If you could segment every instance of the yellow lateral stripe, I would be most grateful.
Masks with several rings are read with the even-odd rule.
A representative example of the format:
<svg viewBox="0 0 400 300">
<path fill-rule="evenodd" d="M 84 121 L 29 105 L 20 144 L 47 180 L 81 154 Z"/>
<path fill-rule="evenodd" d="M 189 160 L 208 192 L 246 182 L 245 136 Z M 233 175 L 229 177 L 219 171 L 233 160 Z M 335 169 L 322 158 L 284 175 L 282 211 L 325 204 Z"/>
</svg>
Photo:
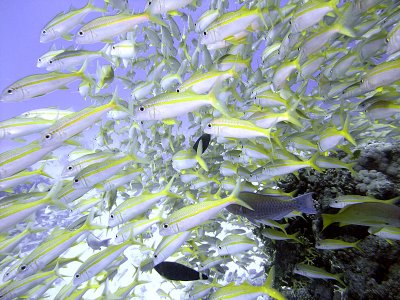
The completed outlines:
<svg viewBox="0 0 400 300">
<path fill-rule="evenodd" d="M 183 220 L 188 219 L 194 216 L 202 213 L 210 209 L 218 206 L 225 203 L 225 200 L 227 198 L 223 199 L 222 198 L 221 202 L 215 205 L 210 205 L 215 203 L 209 203 L 211 204 L 203 207 L 205 208 L 202 209 L 200 208 L 196 210 L 193 210 L 193 212 L 181 217 L 182 218 L 174 219 L 176 220 L 172 221 L 172 224 L 178 223 Z M 216 200 L 216 201 L 220 201 L 221 200 Z M 171 224 L 168 225 L 171 226 Z M 214 202 L 213 200 L 212 202 Z"/>
<path fill-rule="evenodd" d="M 143 106 L 148 107 L 157 107 L 165 105 L 165 106 L 170 105 L 181 103 L 200 102 L 212 102 L 205 98 L 197 99 L 193 99 L 195 100 L 188 98 L 190 99 L 185 98 L 187 99 L 171 100 L 167 100 L 165 101 L 161 100 L 148 104 L 149 105 L 143 104 Z"/>
<path fill-rule="evenodd" d="M 126 18 L 119 19 L 109 22 L 97 25 L 98 26 L 90 26 L 87 28 L 81 28 L 84 30 L 92 30 L 100 28 L 109 26 L 115 24 L 121 23 L 127 20 L 133 20 L 137 18 L 139 19 L 142 17 L 147 17 L 148 21 L 149 19 L 149 18 L 147 14 L 140 14 L 138 15 L 133 15 L 124 17 Z"/>
<path fill-rule="evenodd" d="M 76 113 L 78 114 L 73 117 L 75 118 L 71 118 L 64 123 L 60 124 L 59 127 L 55 128 L 52 132 L 53 134 L 57 132 L 61 131 L 66 128 L 73 125 L 74 124 L 98 112 L 100 112 L 104 109 L 105 110 L 109 108 L 109 106 L 111 110 L 115 105 L 106 104 L 106 105 L 95 107 L 88 107 L 81 111 L 82 114 Z M 83 110 L 85 110 L 90 110 L 87 112 Z"/>
<path fill-rule="evenodd" d="M 131 158 L 128 156 L 113 162 L 108 162 L 104 163 L 104 166 L 100 166 L 99 168 L 83 174 L 82 175 L 83 178 L 87 178 L 91 176 L 99 173 L 103 171 L 107 170 L 112 167 L 116 166 L 130 160 Z"/>
<path fill-rule="evenodd" d="M 60 76 L 56 77 L 49 77 L 42 79 L 34 81 L 24 83 L 17 86 L 16 89 L 25 87 L 30 86 L 36 85 L 41 83 L 45 83 L 53 81 L 64 78 L 75 77 L 73 76 L 80 77 L 82 76 L 77 74 L 79 74 L 79 72 L 74 72 L 76 73 L 60 73 Z M 17 83 L 18 85 L 18 82 Z"/>
<path fill-rule="evenodd" d="M 3 166 L 10 163 L 15 161 L 28 155 L 33 152 L 38 151 L 42 149 L 38 144 L 35 148 L 27 150 L 27 151 L 21 153 L 21 154 L 14 156 L 13 156 L 1 163 L 0 162 L 0 166 Z"/>
</svg>

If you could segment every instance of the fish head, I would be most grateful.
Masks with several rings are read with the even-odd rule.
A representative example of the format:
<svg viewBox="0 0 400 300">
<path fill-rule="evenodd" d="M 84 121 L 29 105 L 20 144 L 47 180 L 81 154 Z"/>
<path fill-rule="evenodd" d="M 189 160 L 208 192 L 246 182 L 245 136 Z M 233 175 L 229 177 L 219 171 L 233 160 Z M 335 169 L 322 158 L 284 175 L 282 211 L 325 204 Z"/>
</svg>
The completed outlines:
<svg viewBox="0 0 400 300">
<path fill-rule="evenodd" d="M 157 120 L 156 114 L 156 110 L 154 106 L 147 106 L 143 104 L 143 105 L 138 106 L 134 112 L 134 119 L 138 121 L 147 120 Z"/>
<path fill-rule="evenodd" d="M 162 7 L 166 5 L 162 3 L 166 2 L 162 0 L 150 0 L 148 1 L 147 2 L 147 7 L 145 10 L 146 12 L 150 12 L 152 14 L 159 14 L 163 13 L 165 9 Z"/>
<path fill-rule="evenodd" d="M 69 164 L 63 168 L 61 175 L 61 177 L 70 177 L 75 175 L 80 171 L 78 167 L 78 165 Z"/>
<path fill-rule="evenodd" d="M 56 145 L 60 145 L 64 140 L 62 135 L 60 131 L 55 131 L 47 130 L 42 133 L 40 142 L 41 146 L 46 147 L 54 146 Z"/>
<path fill-rule="evenodd" d="M 112 242 L 113 245 L 115 245 L 123 243 L 126 239 L 123 232 L 117 232 Z M 109 223 L 110 225 L 110 220 Z"/>
<path fill-rule="evenodd" d="M 342 208 L 344 207 L 344 203 L 341 203 L 338 199 L 334 199 L 330 201 L 329 206 L 333 208 Z"/>
<path fill-rule="evenodd" d="M 296 265 L 293 270 L 293 273 L 302 275 L 303 273 L 302 271 L 301 273 L 300 267 Z"/>
<path fill-rule="evenodd" d="M 122 55 L 122 51 L 120 46 L 119 48 L 119 44 L 115 44 L 111 46 L 110 55 L 112 56 L 121 57 Z"/>
<path fill-rule="evenodd" d="M 5 273 L 4 274 L 2 280 L 4 282 L 6 282 L 13 279 L 17 275 L 18 269 L 18 267 L 14 267 L 16 266 L 14 265 L 10 267 L 9 267 Z"/>
<path fill-rule="evenodd" d="M 44 28 L 41 32 L 40 37 L 40 41 L 41 43 L 45 43 L 49 42 L 58 38 L 58 36 L 57 32 L 55 32 L 53 28 Z"/>
<path fill-rule="evenodd" d="M 87 271 L 77 269 L 79 270 L 74 274 L 73 281 L 73 285 L 76 286 L 77 286 L 85 282 L 91 278 Z"/>
<path fill-rule="evenodd" d="M 222 245 L 218 245 L 217 248 L 217 250 L 218 256 L 229 255 L 230 255 L 228 248 L 228 247 Z"/>
<path fill-rule="evenodd" d="M 218 135 L 219 133 L 219 126 L 217 126 L 213 121 L 209 121 L 211 122 L 207 123 L 203 130 L 203 132 L 211 135 Z"/>
<path fill-rule="evenodd" d="M 116 210 L 114 210 L 114 211 L 110 213 L 108 224 L 109 227 L 113 227 L 118 225 L 124 223 L 123 215 L 122 215 L 120 211 Z M 124 240 L 124 238 L 122 234 L 119 234 L 121 239 Z"/>
<path fill-rule="evenodd" d="M 88 187 L 88 185 L 84 177 L 79 174 L 78 174 L 74 177 L 72 185 L 74 187 L 72 188 L 79 189 Z"/>
<path fill-rule="evenodd" d="M 170 224 L 169 220 L 167 218 L 165 221 L 160 224 L 159 229 L 159 234 L 162 236 L 166 236 L 171 235 L 175 233 L 179 233 L 179 229 L 177 228 L 177 224 Z"/>
<path fill-rule="evenodd" d="M 265 169 L 265 167 L 261 167 L 257 169 L 252 172 L 249 176 L 249 181 L 252 182 L 257 182 L 261 181 L 261 176 L 263 172 Z"/>
<path fill-rule="evenodd" d="M 201 37 L 200 44 L 202 44 L 207 45 L 216 43 L 217 42 L 223 41 L 223 40 L 219 35 L 217 30 L 208 30 L 207 28 L 203 31 L 202 35 L 202 39 Z"/>
<path fill-rule="evenodd" d="M 62 68 L 62 65 L 60 61 L 58 60 L 53 59 L 55 58 L 51 58 L 48 62 L 46 66 L 46 70 L 49 71 L 54 71 L 58 70 Z"/>
<path fill-rule="evenodd" d="M 32 275 L 38 272 L 40 268 L 39 269 L 38 264 L 33 261 L 29 263 L 22 262 L 17 271 L 16 278 L 18 280 L 20 280 Z"/>
<path fill-rule="evenodd" d="M 85 30 L 83 27 L 76 33 L 75 38 L 75 42 L 78 44 L 88 44 L 92 43 L 92 40 L 96 38 L 95 37 L 92 30 Z"/>
<path fill-rule="evenodd" d="M 37 61 L 36 67 L 37 66 L 39 68 L 46 68 L 48 65 L 48 60 L 42 57 L 39 57 Z"/>
<path fill-rule="evenodd" d="M 13 85 L 11 85 L 4 89 L 0 97 L 0 102 L 14 102 L 19 101 L 25 98 L 24 91 L 24 89 Z"/>
</svg>

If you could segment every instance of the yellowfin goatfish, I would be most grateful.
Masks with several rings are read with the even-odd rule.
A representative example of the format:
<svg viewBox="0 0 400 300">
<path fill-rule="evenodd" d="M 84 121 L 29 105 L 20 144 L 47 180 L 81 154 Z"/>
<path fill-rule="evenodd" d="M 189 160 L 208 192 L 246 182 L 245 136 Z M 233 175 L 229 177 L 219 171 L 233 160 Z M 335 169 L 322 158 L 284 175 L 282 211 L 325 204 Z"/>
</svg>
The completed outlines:
<svg viewBox="0 0 400 300">
<path fill-rule="evenodd" d="M 37 118 L 13 118 L 11 119 L 0 122 L 0 140 L 6 138 L 15 138 L 39 132 L 47 128 L 52 125 L 55 121 Z"/>
<path fill-rule="evenodd" d="M 178 93 L 188 90 L 190 90 L 197 94 L 201 94 L 209 92 L 215 84 L 230 78 L 234 78 L 239 76 L 235 69 L 230 69 L 226 71 L 211 71 L 204 73 L 196 73 L 188 79 L 183 82 L 177 89 Z"/>
<path fill-rule="evenodd" d="M 81 66 L 85 61 L 90 61 L 96 58 L 102 57 L 110 61 L 112 59 L 107 55 L 111 46 L 107 45 L 102 48 L 102 49 L 98 51 L 78 50 L 67 50 L 53 57 L 48 60 L 48 64 L 46 68 L 47 71 L 69 70 L 77 66 Z"/>
<path fill-rule="evenodd" d="M 110 245 L 105 249 L 89 257 L 78 269 L 74 275 L 73 281 L 73 285 L 77 286 L 95 276 L 102 271 L 111 263 L 121 255 L 128 247 L 133 245 L 133 241 L 129 240 L 121 244 L 117 245 Z"/>
<path fill-rule="evenodd" d="M 237 285 L 233 282 L 225 286 L 220 288 L 210 296 L 209 300 L 246 299 L 257 299 L 259 296 L 266 295 L 274 299 L 281 300 L 287 299 L 277 290 L 272 287 L 274 274 L 274 267 L 272 267 L 270 271 L 267 279 L 265 285 L 261 286 L 253 286 L 247 282 Z"/>
<path fill-rule="evenodd" d="M 271 133 L 271 128 L 267 129 L 262 128 L 258 126 L 247 120 L 238 119 L 234 118 L 228 118 L 222 117 L 220 118 L 214 119 L 208 123 L 204 130 L 205 133 L 222 137 L 242 138 L 246 138 L 265 137 L 270 139 Z"/>
<path fill-rule="evenodd" d="M 162 199 L 168 197 L 175 197 L 177 196 L 169 191 L 175 179 L 174 176 L 167 185 L 160 192 L 156 193 L 152 193 L 144 192 L 138 196 L 129 198 L 115 208 L 110 214 L 108 223 L 110 227 L 113 227 L 123 223 L 129 221 L 145 212 Z"/>
<path fill-rule="evenodd" d="M 316 170 L 321 171 L 321 169 L 317 166 L 315 162 L 316 156 L 314 156 L 307 161 L 287 160 L 279 159 L 272 162 L 264 166 L 257 169 L 252 172 L 249 178 L 250 181 L 260 181 L 264 180 L 269 179 L 275 176 L 280 176 L 298 171 L 300 169 L 310 167 L 314 168 Z"/>
<path fill-rule="evenodd" d="M 71 73 L 51 72 L 52 73 L 32 75 L 25 77 L 17 81 L 4 89 L 2 93 L 0 98 L 0 102 L 16 102 L 32 98 L 41 96 L 49 93 L 61 88 L 65 88 L 66 85 L 76 80 L 80 79 L 89 81 L 84 74 L 84 70 L 86 69 L 86 62 L 79 71 Z"/>
<path fill-rule="evenodd" d="M 40 160 L 53 150 L 61 145 L 51 145 L 47 147 L 43 147 L 36 141 L 25 146 L 14 149 L 4 152 L 0 154 L 0 179 L 6 178 L 27 168 Z"/>
<path fill-rule="evenodd" d="M 0 191 L 2 191 L 15 187 L 19 184 L 29 181 L 32 178 L 38 175 L 46 176 L 51 178 L 51 176 L 47 174 L 47 173 L 43 171 L 45 165 L 43 165 L 40 169 L 33 171 L 23 171 L 16 174 L 12 176 L 2 179 L 0 179 Z"/>
<path fill-rule="evenodd" d="M 200 42 L 207 45 L 222 41 L 239 33 L 246 30 L 249 27 L 258 28 L 263 17 L 260 9 L 248 9 L 244 4 L 239 10 L 223 14 L 214 21 L 204 30 L 202 38 Z"/>
<path fill-rule="evenodd" d="M 227 235 L 218 245 L 218 255 L 220 256 L 229 255 L 233 255 L 238 253 L 247 251 L 251 249 L 256 246 L 257 246 L 257 242 L 251 239 L 244 235 L 233 234 L 231 235 Z"/>
<path fill-rule="evenodd" d="M 321 268 L 316 267 L 311 265 L 301 264 L 297 264 L 295 267 L 293 272 L 300 275 L 311 278 L 322 279 L 328 279 L 337 280 L 342 286 L 346 286 L 342 280 L 341 281 L 340 276 L 343 274 L 333 274 L 328 272 Z"/>
<path fill-rule="evenodd" d="M 392 61 L 386 62 L 381 63 L 369 70 L 367 72 L 363 77 L 361 83 L 360 88 L 364 91 L 371 91 L 377 88 L 388 85 L 396 81 L 400 80 L 400 59 Z"/>
<path fill-rule="evenodd" d="M 134 115 L 135 120 L 158 120 L 175 117 L 186 113 L 194 111 L 205 105 L 211 105 L 226 115 L 228 115 L 227 109 L 220 103 L 212 92 L 207 95 L 199 95 L 195 93 L 186 91 L 188 92 L 170 92 L 158 95 L 140 104 Z"/>
<path fill-rule="evenodd" d="M 115 90 L 113 97 L 109 103 L 101 106 L 91 106 L 84 109 L 80 111 L 66 116 L 60 119 L 49 128 L 42 133 L 41 144 L 44 146 L 57 145 L 77 134 L 89 127 L 101 119 L 101 117 L 109 111 L 120 107 L 117 103 L 117 93 Z"/>
<path fill-rule="evenodd" d="M 146 2 L 148 5 L 146 11 L 150 12 L 152 14 L 162 14 L 182 8 L 196 1 L 194 0 L 184 0 L 180 1 L 168 0 L 150 0 Z"/>
<path fill-rule="evenodd" d="M 384 226 L 388 225 L 393 226 L 400 226 L 400 208 L 396 205 L 381 203 L 376 203 L 373 202 L 369 203 L 360 203 L 347 206 L 341 210 L 336 214 L 322 214 L 323 224 L 324 229 L 331 224 L 336 222 L 340 222 L 340 226 L 348 225 L 352 224 L 356 225 L 369 226 Z"/>
<path fill-rule="evenodd" d="M 332 11 L 335 11 L 337 5 L 339 1 L 337 0 L 332 0 L 327 2 L 319 1 L 312 0 L 300 6 L 293 15 L 290 22 L 291 26 L 291 31 L 295 33 L 296 32 L 301 32 L 314 25 L 320 22 L 326 14 Z"/>
<path fill-rule="evenodd" d="M 8 206 L 0 211 L 0 233 L 12 227 L 32 214 L 41 208 L 51 204 L 55 204 L 63 208 L 56 199 L 55 201 L 55 196 L 59 191 L 61 187 L 60 182 L 53 186 L 51 191 L 43 198 L 32 202 L 26 203 L 20 203 Z"/>
<path fill-rule="evenodd" d="M 40 43 L 46 43 L 56 39 L 62 37 L 70 41 L 72 36 L 69 32 L 71 30 L 82 22 L 86 15 L 92 12 L 98 11 L 99 12 L 104 12 L 105 10 L 93 6 L 93 0 L 89 0 L 86 6 L 80 9 L 72 10 L 67 13 L 62 12 L 55 17 L 42 29 L 40 37 Z"/>
<path fill-rule="evenodd" d="M 59 257 L 62 253 L 66 251 L 82 236 L 88 235 L 91 230 L 104 228 L 100 226 L 92 224 L 94 216 L 94 212 L 91 212 L 89 217 L 87 217 L 85 222 L 78 230 L 70 231 L 63 229 L 55 229 L 42 244 L 37 247 L 28 255 L 24 257 L 18 271 L 17 278 L 25 278 L 37 272 L 46 267 L 50 262 Z"/>
<path fill-rule="evenodd" d="M 238 180 L 236 187 L 229 197 L 210 201 L 205 201 L 200 203 L 187 206 L 179 210 L 174 212 L 165 219 L 162 223 L 160 230 L 160 235 L 169 235 L 180 232 L 185 231 L 202 224 L 203 223 L 217 215 L 222 209 L 231 204 L 235 203 L 246 207 L 251 210 L 252 208 L 238 197 L 240 189 L 240 181 Z"/>
<path fill-rule="evenodd" d="M 148 21 L 150 20 L 159 23 L 164 26 L 165 24 L 160 20 L 156 17 L 150 14 L 146 13 L 130 15 L 130 14 L 121 13 L 116 15 L 99 17 L 91 21 L 78 30 L 75 40 L 76 44 L 90 44 L 105 41 L 112 41 L 113 38 L 119 35 L 127 32 L 133 29 L 134 26 Z"/>
</svg>

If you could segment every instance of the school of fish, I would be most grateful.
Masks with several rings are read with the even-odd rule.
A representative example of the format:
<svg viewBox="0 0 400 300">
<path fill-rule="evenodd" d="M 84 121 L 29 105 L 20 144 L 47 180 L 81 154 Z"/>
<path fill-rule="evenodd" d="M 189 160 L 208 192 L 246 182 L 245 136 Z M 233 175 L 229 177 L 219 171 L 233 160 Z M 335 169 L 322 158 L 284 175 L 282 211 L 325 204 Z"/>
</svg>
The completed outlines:
<svg viewBox="0 0 400 300">
<path fill-rule="evenodd" d="M 35 140 L 0 154 L 0 190 L 4 195 L 0 200 L 0 269 L 4 271 L 0 291 L 0 299 L 41 299 L 55 286 L 62 286 L 53 299 L 89 299 L 87 291 L 102 291 L 96 299 L 127 299 L 135 296 L 138 287 L 152 283 L 141 279 L 143 273 L 156 271 L 168 281 L 174 280 L 181 299 L 255 299 L 262 295 L 285 300 L 284 292 L 273 284 L 275 270 L 272 266 L 263 285 L 252 284 L 249 277 L 227 276 L 227 263 L 232 261 L 246 269 L 260 253 L 260 240 L 250 232 L 254 225 L 264 225 L 262 235 L 270 239 L 301 243 L 300 234 L 286 234 L 286 220 L 306 214 L 322 219 L 320 231 L 335 222 L 368 226 L 370 233 L 388 240 L 400 240 L 400 209 L 396 204 L 398 197 L 383 202 L 370 196 L 344 195 L 331 202 L 331 207 L 341 209 L 335 214 L 320 214 L 312 193 L 293 196 L 277 189 L 276 180 L 308 167 L 320 172 L 332 168 L 346 169 L 354 173 L 352 161 L 343 161 L 333 156 L 339 150 L 349 154 L 371 140 L 398 142 L 400 138 L 400 2 L 395 0 L 309 1 L 252 0 L 247 1 L 209 0 L 148 0 L 140 12 L 130 10 L 129 1 L 105 0 L 103 8 L 90 1 L 83 7 L 60 13 L 47 23 L 39 34 L 41 44 L 63 39 L 70 43 L 69 49 L 51 49 L 38 59 L 37 66 L 45 70 L 24 77 L 4 88 L 0 96 L 1 108 L 11 109 L 14 101 L 40 101 L 40 96 L 56 91 L 66 93 L 70 82 L 79 81 L 79 94 L 92 104 L 79 111 L 43 107 L 0 122 L 0 138 L 23 142 L 26 136 L 34 136 Z M 307 263 L 298 263 L 292 273 L 309 277 L 336 280 L 343 288 L 346 284 L 339 276 Z M 65 215 L 69 222 L 50 229 L 41 227 L 36 216 L 50 207 L 50 213 Z M 318 250 L 359 249 L 358 243 L 325 238 L 315 243 Z M 27 238 L 44 232 L 46 237 L 31 251 L 25 254 L 20 247 Z M 50 155 L 61 149 L 69 155 L 59 171 L 50 170 L 55 158 Z M 125 274 L 121 269 L 122 264 L 133 267 L 129 285 L 112 289 Z M 65 254 L 78 245 L 89 250 L 91 255 L 69 257 Z M 137 248 L 146 257 L 134 263 L 127 250 Z M 168 291 L 157 288 L 158 297 L 172 299 Z M 20 193 L 20 186 L 31 182 L 29 193 Z M 76 264 L 73 274 L 64 274 L 63 268 Z M 205 8 L 199 18 L 193 19 L 190 12 Z M 99 51 L 84 50 L 87 44 L 97 44 Z M 196 281 L 189 286 L 178 281 Z M 94 134 L 94 142 L 86 137 Z"/>
</svg>

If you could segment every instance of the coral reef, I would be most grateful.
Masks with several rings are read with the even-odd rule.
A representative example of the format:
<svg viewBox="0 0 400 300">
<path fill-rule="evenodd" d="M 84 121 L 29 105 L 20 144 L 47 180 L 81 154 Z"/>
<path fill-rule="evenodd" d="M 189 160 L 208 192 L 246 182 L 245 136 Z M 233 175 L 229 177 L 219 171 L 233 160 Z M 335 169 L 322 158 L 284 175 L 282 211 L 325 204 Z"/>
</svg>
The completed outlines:
<svg viewBox="0 0 400 300">
<path fill-rule="evenodd" d="M 291 219 L 286 230 L 289 235 L 300 231 L 298 238 L 303 242 L 302 244 L 291 241 L 271 241 L 261 235 L 262 227 L 255 229 L 255 233 L 262 238 L 265 244 L 265 252 L 273 257 L 276 268 L 275 286 L 282 287 L 284 294 L 290 299 L 400 299 L 400 243 L 394 240 L 388 241 L 368 233 L 368 227 L 352 225 L 341 227 L 336 223 L 322 231 L 322 220 L 319 214 L 326 213 L 337 213 L 337 209 L 328 207 L 330 200 L 341 195 L 366 195 L 385 200 L 400 195 L 400 144 L 392 144 L 377 142 L 372 142 L 359 149 L 354 168 L 356 173 L 353 177 L 347 169 L 329 169 L 322 173 L 311 170 L 300 170 L 297 177 L 293 175 L 286 176 L 277 185 L 287 193 L 297 189 L 298 195 L 313 191 L 319 213 L 317 215 Z M 310 279 L 293 273 L 292 271 L 297 263 L 308 263 L 334 274 L 344 273 L 342 278 L 347 286 L 343 288 L 336 280 Z M 315 248 L 315 240 L 320 239 L 339 239 L 350 242 L 360 241 L 359 246 L 363 252 L 355 248 L 336 250 L 321 250 Z"/>
</svg>

